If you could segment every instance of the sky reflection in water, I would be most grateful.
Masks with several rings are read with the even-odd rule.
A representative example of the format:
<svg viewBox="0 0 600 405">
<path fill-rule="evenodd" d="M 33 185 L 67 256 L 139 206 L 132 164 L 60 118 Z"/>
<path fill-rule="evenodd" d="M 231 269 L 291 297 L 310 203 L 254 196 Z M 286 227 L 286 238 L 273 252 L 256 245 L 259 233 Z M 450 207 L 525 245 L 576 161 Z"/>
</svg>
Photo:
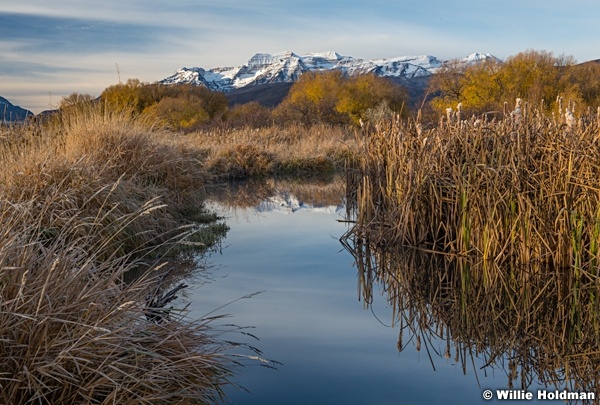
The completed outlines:
<svg viewBox="0 0 600 405">
<path fill-rule="evenodd" d="M 486 378 L 477 364 L 477 374 L 482 383 L 479 388 L 472 366 L 464 376 L 461 365 L 433 353 L 434 371 L 424 346 L 417 352 L 413 342 L 401 354 L 397 350 L 399 327 L 390 328 L 392 313 L 380 291 L 373 293 L 376 297 L 372 310 L 366 310 L 358 298 L 356 270 L 352 256 L 343 249 L 338 239 L 347 229 L 345 224 L 335 221 L 342 218 L 341 213 L 298 210 L 292 214 L 273 211 L 259 213 L 253 208 L 231 210 L 214 205 L 227 219 L 230 230 L 223 244 L 223 251 L 210 255 L 208 262 L 215 266 L 213 283 L 195 289 L 191 294 L 192 317 L 198 317 L 222 305 L 257 291 L 265 291 L 249 299 L 240 300 L 217 312 L 233 315 L 228 321 L 243 326 L 255 326 L 250 332 L 259 337 L 260 341 L 246 341 L 262 349 L 265 357 L 284 363 L 276 371 L 255 365 L 239 369 L 236 383 L 248 389 L 249 393 L 229 387 L 225 390 L 233 403 L 240 404 L 469 404 L 487 403 L 480 397 L 484 388 L 505 388 L 507 379 L 502 370 Z M 437 352 L 444 354 L 445 342 L 435 342 Z"/>
</svg>

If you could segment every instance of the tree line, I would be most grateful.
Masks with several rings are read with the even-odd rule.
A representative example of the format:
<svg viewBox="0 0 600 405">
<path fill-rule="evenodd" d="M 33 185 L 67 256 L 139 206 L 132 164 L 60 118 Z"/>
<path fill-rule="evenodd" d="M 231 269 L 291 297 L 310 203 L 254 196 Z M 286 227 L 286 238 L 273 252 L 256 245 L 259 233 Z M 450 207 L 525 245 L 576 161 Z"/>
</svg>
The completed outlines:
<svg viewBox="0 0 600 405">
<path fill-rule="evenodd" d="M 514 103 L 516 99 L 520 98 L 547 113 L 557 112 L 561 103 L 574 105 L 582 109 L 600 107 L 600 63 L 592 62 L 577 64 L 572 56 L 555 56 L 550 52 L 544 51 L 528 50 L 509 57 L 505 62 L 489 61 L 477 64 L 468 65 L 456 60 L 445 64 L 431 79 L 429 85 L 430 100 L 429 106 L 432 111 L 438 114 L 444 113 L 447 108 L 453 108 L 461 102 L 463 111 L 474 114 L 504 111 L 504 103 Z"/>
<path fill-rule="evenodd" d="M 126 82 L 110 86 L 103 91 L 98 100 L 108 108 L 115 110 L 127 110 L 134 114 L 155 119 L 160 123 L 180 131 L 189 131 L 208 126 L 251 126 L 256 127 L 276 124 L 283 125 L 291 123 L 304 124 L 358 125 L 361 121 L 366 120 L 370 110 L 379 106 L 384 106 L 390 110 L 401 112 L 407 94 L 402 87 L 386 79 L 372 75 L 346 77 L 340 72 L 330 72 L 318 73 L 309 72 L 301 76 L 300 80 L 293 85 L 285 99 L 276 108 L 268 108 L 254 102 L 228 107 L 228 100 L 224 93 L 212 91 L 204 87 L 187 84 L 169 85 L 142 82 L 137 79 L 130 79 Z M 59 106 L 61 110 L 77 108 L 86 102 L 94 101 L 92 96 L 74 93 L 62 100 Z"/>
</svg>

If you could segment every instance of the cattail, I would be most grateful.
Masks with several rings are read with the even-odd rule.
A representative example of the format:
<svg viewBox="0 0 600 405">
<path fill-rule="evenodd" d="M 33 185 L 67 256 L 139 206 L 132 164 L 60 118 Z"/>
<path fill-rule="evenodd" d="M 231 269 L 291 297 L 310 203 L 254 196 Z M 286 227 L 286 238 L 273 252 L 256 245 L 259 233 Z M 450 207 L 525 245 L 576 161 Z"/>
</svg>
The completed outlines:
<svg viewBox="0 0 600 405">
<path fill-rule="evenodd" d="M 449 123 L 453 123 L 454 111 L 451 107 L 449 107 L 447 108 L 446 109 L 446 115 Z"/>
<path fill-rule="evenodd" d="M 517 98 L 516 101 L 515 109 L 510 113 L 510 115 L 513 121 L 517 124 L 521 122 L 522 117 L 521 102 L 521 98 Z"/>
<path fill-rule="evenodd" d="M 558 112 L 560 117 L 562 114 L 562 106 L 563 98 L 561 96 L 557 96 L 557 100 L 559 108 L 559 110 Z"/>
<path fill-rule="evenodd" d="M 565 122 L 569 129 L 572 129 L 575 123 L 575 117 L 574 115 L 568 107 L 565 112 Z"/>
<path fill-rule="evenodd" d="M 397 349 L 399 352 L 402 351 L 403 345 L 403 330 L 401 327 L 400 330 L 397 343 Z"/>
</svg>

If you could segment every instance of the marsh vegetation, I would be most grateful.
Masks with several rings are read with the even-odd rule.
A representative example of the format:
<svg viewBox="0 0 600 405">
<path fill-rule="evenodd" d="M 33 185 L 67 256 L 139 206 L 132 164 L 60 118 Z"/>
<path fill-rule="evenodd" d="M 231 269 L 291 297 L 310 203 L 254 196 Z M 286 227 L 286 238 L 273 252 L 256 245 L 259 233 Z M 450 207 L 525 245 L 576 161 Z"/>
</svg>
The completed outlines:
<svg viewBox="0 0 600 405">
<path fill-rule="evenodd" d="M 0 351 L 3 359 L 0 369 L 1 398 L 3 403 L 19 404 L 32 403 L 201 403 L 218 401 L 232 374 L 233 366 L 258 353 L 250 347 L 247 351 L 235 343 L 235 335 L 243 328 L 219 325 L 219 315 L 190 320 L 186 307 L 168 306 L 183 287 L 181 277 L 202 270 L 187 252 L 191 246 L 202 249 L 208 248 L 224 235 L 225 228 L 204 212 L 200 191 L 210 176 L 198 163 L 197 151 L 168 141 L 168 135 L 126 115 L 108 111 L 89 104 L 86 109 L 63 113 L 47 123 L 2 128 L 0 151 L 0 318 Z M 224 334 L 234 334 L 227 341 Z"/>
<path fill-rule="evenodd" d="M 354 254 L 359 271 L 361 293 L 366 303 L 372 302 L 373 290 L 378 285 L 386 293 L 401 331 L 399 349 L 404 348 L 402 333 L 407 333 L 421 347 L 434 337 L 447 340 L 446 357 L 455 356 L 465 369 L 473 356 L 484 356 L 488 368 L 505 363 L 509 387 L 527 388 L 538 378 L 542 383 L 595 393 L 598 379 L 599 308 L 600 177 L 599 166 L 600 114 L 591 109 L 573 120 L 567 108 L 554 115 L 547 115 L 518 101 L 512 113 L 499 120 L 480 118 L 463 120 L 452 113 L 431 130 L 423 130 L 419 122 L 391 121 L 380 123 L 375 130 L 362 137 L 359 164 L 348 172 L 348 197 L 351 216 L 356 222 L 343 239 L 344 245 Z"/>
</svg>

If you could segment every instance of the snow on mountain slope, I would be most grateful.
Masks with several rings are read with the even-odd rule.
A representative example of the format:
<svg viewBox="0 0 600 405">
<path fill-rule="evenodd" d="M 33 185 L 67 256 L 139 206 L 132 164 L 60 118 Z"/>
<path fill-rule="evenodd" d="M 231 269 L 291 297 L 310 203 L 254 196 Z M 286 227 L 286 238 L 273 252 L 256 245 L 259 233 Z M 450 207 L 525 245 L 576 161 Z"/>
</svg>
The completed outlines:
<svg viewBox="0 0 600 405">
<path fill-rule="evenodd" d="M 245 87 L 250 85 L 288 82 L 295 82 L 304 73 L 308 71 L 315 71 L 338 70 L 347 75 L 355 75 L 371 73 L 381 76 L 410 79 L 429 76 L 442 66 L 444 62 L 433 56 L 428 55 L 399 57 L 388 59 L 363 60 L 347 56 L 342 56 L 335 52 L 310 53 L 305 55 L 299 55 L 290 51 L 286 51 L 274 54 L 258 53 L 251 57 L 247 64 L 237 67 L 229 67 L 215 68 L 208 70 L 198 67 L 188 68 L 184 67 L 158 83 L 169 84 L 188 83 L 196 85 L 203 85 L 213 90 L 222 91 L 228 91 Z M 495 56 L 489 54 L 473 53 L 460 61 L 469 64 L 482 62 L 489 59 L 499 61 Z"/>
<path fill-rule="evenodd" d="M 299 211 L 304 211 L 328 213 L 334 213 L 343 214 L 345 207 L 343 204 L 335 205 L 314 205 L 302 201 L 296 196 L 288 192 L 279 192 L 274 195 L 267 198 L 259 203 L 255 208 L 257 212 L 277 212 L 287 214 L 292 214 Z"/>
</svg>

